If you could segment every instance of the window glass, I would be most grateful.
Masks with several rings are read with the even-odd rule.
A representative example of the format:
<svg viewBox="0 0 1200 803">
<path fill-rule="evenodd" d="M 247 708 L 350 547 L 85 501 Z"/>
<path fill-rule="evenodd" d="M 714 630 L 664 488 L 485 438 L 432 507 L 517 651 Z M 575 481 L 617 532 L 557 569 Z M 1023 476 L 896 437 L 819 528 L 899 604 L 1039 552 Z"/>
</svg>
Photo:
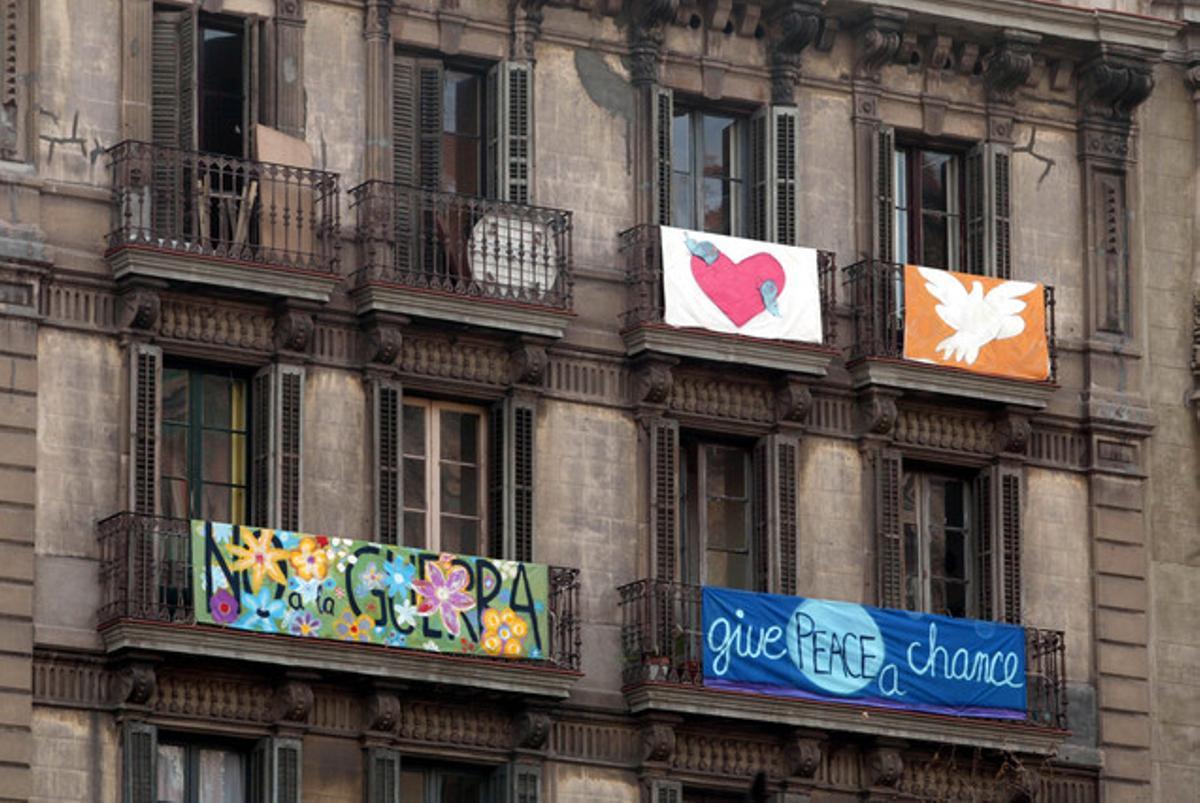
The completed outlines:
<svg viewBox="0 0 1200 803">
<path fill-rule="evenodd" d="M 672 122 L 672 223 L 678 228 L 695 228 L 695 211 L 693 167 L 692 126 L 692 114 L 676 110 Z"/>
<path fill-rule="evenodd" d="M 159 743 L 157 747 L 157 760 L 156 764 L 157 780 L 157 799 L 159 803 L 186 803 L 186 752 L 183 746 Z"/>
<path fill-rule="evenodd" d="M 744 149 L 741 134 L 742 121 L 734 116 L 676 109 L 672 123 L 672 223 L 677 226 L 722 234 L 735 234 L 739 225 L 738 217 L 742 188 Z"/>
<path fill-rule="evenodd" d="M 202 151 L 239 157 L 244 156 L 244 40 L 240 21 L 222 22 L 202 19 L 200 27 L 198 84 L 200 120 L 199 131 L 199 147 Z"/>
<path fill-rule="evenodd" d="M 467 554 L 482 554 L 484 542 L 484 474 L 483 451 L 484 419 L 481 410 L 446 403 L 409 400 L 404 407 L 404 540 L 407 545 Z"/>
<path fill-rule="evenodd" d="M 482 75 L 446 69 L 443 76 L 442 167 L 441 190 L 473 195 L 482 194 Z"/>
<path fill-rule="evenodd" d="M 198 794 L 199 803 L 245 803 L 245 774 L 244 757 L 238 753 L 223 750 L 201 749 L 198 756 Z"/>
<path fill-rule="evenodd" d="M 247 799 L 247 755 L 245 751 L 187 744 L 172 744 L 160 742 L 157 747 L 157 769 L 156 800 L 160 803 L 244 803 Z"/>
<path fill-rule="evenodd" d="M 404 545 L 418 547 L 426 547 L 426 515 L 427 507 L 426 468 L 426 432 L 425 407 L 405 404 L 403 417 L 404 465 L 403 491 L 404 495 Z"/>
<path fill-rule="evenodd" d="M 972 585 L 973 547 L 969 516 L 970 500 L 967 481 L 920 472 L 904 472 L 902 523 L 904 530 L 904 559 L 905 601 L 907 608 L 964 618 L 973 614 Z"/>
<path fill-rule="evenodd" d="M 895 155 L 895 257 L 898 262 L 915 262 L 930 267 L 954 270 L 959 268 L 961 232 L 960 198 L 961 194 L 961 157 L 955 153 L 914 148 L 897 148 Z"/>
<path fill-rule="evenodd" d="M 733 445 L 691 442 L 684 442 L 680 482 L 683 499 L 681 522 L 684 535 L 681 545 L 685 581 L 707 585 L 755 590 L 752 559 L 753 547 L 750 494 L 750 450 Z"/>
</svg>

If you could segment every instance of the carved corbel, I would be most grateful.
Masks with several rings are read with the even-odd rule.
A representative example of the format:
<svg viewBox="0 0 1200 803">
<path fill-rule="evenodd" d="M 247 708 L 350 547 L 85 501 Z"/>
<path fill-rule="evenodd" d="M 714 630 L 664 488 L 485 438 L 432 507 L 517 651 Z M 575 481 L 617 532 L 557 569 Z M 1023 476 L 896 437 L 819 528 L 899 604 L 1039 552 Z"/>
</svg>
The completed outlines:
<svg viewBox="0 0 1200 803">
<path fill-rule="evenodd" d="M 913 31 L 903 31 L 901 35 L 900 43 L 896 53 L 895 59 L 897 63 L 905 65 L 909 72 L 916 72 L 920 67 L 922 62 L 917 33 Z"/>
<path fill-rule="evenodd" d="M 895 425 L 898 415 L 895 399 L 890 396 L 874 393 L 862 403 L 861 410 L 864 431 L 869 434 L 878 435 L 890 435 Z"/>
<path fill-rule="evenodd" d="M 932 39 L 930 57 L 927 66 L 929 73 L 939 77 L 943 74 L 954 69 L 955 63 L 953 56 L 953 40 L 950 36 L 936 33 Z"/>
<path fill-rule="evenodd" d="M 955 67 L 957 71 L 960 75 L 969 76 L 974 75 L 978 64 L 979 64 L 980 46 L 976 43 L 968 42 L 964 42 L 959 45 Z"/>
<path fill-rule="evenodd" d="M 396 694 L 385 691 L 376 691 L 369 696 L 364 711 L 364 729 L 369 732 L 384 733 L 394 733 L 401 720 L 401 704 Z"/>
<path fill-rule="evenodd" d="M 1188 56 L 1188 67 L 1184 74 L 1185 82 L 1193 97 L 1193 101 L 1200 101 L 1200 51 L 1189 51 Z"/>
<path fill-rule="evenodd" d="M 1010 803 L 1029 803 L 1036 799 L 1038 790 L 1040 786 L 1040 773 L 1032 767 L 1019 764 L 1007 768 L 1004 774 L 1004 795 L 1002 799 Z"/>
<path fill-rule="evenodd" d="M 1033 69 L 1034 63 L 1034 49 L 1041 40 L 1040 36 L 1017 30 L 1005 30 L 1001 40 L 984 58 L 983 69 L 983 76 L 989 99 L 996 103 L 1010 104 L 1014 103 L 1016 91 L 1026 83 Z"/>
<path fill-rule="evenodd" d="M 820 767 L 822 759 L 822 740 L 805 732 L 797 732 L 790 737 L 785 748 L 786 766 L 789 770 L 791 775 L 806 778 L 811 778 L 815 776 Z"/>
<path fill-rule="evenodd" d="M 295 21 L 304 21 L 304 15 L 303 0 L 276 0 L 275 9 L 275 18 Z"/>
<path fill-rule="evenodd" d="M 630 30 L 631 42 L 631 81 L 636 86 L 655 83 L 658 78 L 658 61 L 666 27 L 674 18 L 679 6 L 679 0 L 627 0 L 626 5 L 628 17 L 631 22 Z"/>
<path fill-rule="evenodd" d="M 858 55 L 856 65 L 856 72 L 859 76 L 878 83 L 882 67 L 896 58 L 901 42 L 906 14 L 877 8 L 859 28 Z"/>
<path fill-rule="evenodd" d="M 871 786 L 886 787 L 895 787 L 900 780 L 903 770 L 903 761 L 900 750 L 893 746 L 880 746 L 870 751 L 868 759 L 868 773 Z"/>
<path fill-rule="evenodd" d="M 364 35 L 367 39 L 374 37 L 390 37 L 390 16 L 393 0 L 366 0 L 366 6 L 364 20 Z"/>
<path fill-rule="evenodd" d="M 670 725 L 665 723 L 653 723 L 644 727 L 641 732 L 642 752 L 642 762 L 669 762 L 674 755 L 676 743 L 674 728 Z"/>
<path fill-rule="evenodd" d="M 128 289 L 121 293 L 119 300 L 120 304 L 120 321 L 122 328 L 139 330 L 143 332 L 156 331 L 161 320 L 161 301 L 159 293 L 156 289 L 138 286 Z"/>
<path fill-rule="evenodd" d="M 799 424 L 804 424 L 812 407 L 812 394 L 807 384 L 789 377 L 780 383 L 776 390 L 776 416 L 778 421 Z"/>
<path fill-rule="evenodd" d="M 794 105 L 794 90 L 800 76 L 802 51 L 817 39 L 822 23 L 822 11 L 826 0 L 775 0 L 765 19 L 771 63 L 772 87 L 772 102 L 776 104 Z"/>
<path fill-rule="evenodd" d="M 534 343 L 522 342 L 510 350 L 509 366 L 510 382 L 515 385 L 539 386 L 543 384 L 546 371 L 548 367 L 548 356 L 543 345 Z"/>
<path fill-rule="evenodd" d="M 116 674 L 113 680 L 113 692 L 114 702 L 119 706 L 147 706 L 155 695 L 157 687 L 156 671 L 153 665 L 149 663 L 138 662 L 126 665 Z"/>
<path fill-rule="evenodd" d="M 511 0 L 512 16 L 512 43 L 511 54 L 513 59 L 530 61 L 534 60 L 536 40 L 540 34 L 544 8 L 548 0 Z"/>
<path fill-rule="evenodd" d="M 541 750 L 547 744 L 553 724 L 553 718 L 547 713 L 539 711 L 524 711 L 514 721 L 514 745 L 518 748 L 530 750 Z"/>
<path fill-rule="evenodd" d="M 396 325 L 376 322 L 368 328 L 365 337 L 364 361 L 368 364 L 387 366 L 393 365 L 400 355 L 403 342 L 403 338 L 400 327 Z"/>
<path fill-rule="evenodd" d="M 1032 427 L 1028 416 L 1017 413 L 1009 413 L 996 422 L 994 430 L 995 434 L 995 449 L 997 453 L 1022 454 L 1026 453 L 1032 433 Z"/>
<path fill-rule="evenodd" d="M 1119 52 L 1114 49 L 1107 49 L 1081 66 L 1079 73 L 1080 83 L 1080 103 L 1085 116 L 1118 123 L 1128 123 L 1137 107 L 1149 97 L 1154 87 L 1152 64 L 1148 58 L 1133 52 Z"/>
<path fill-rule="evenodd" d="M 273 720 L 278 723 L 297 724 L 306 724 L 313 706 L 314 696 L 311 686 L 306 682 L 298 680 L 288 680 L 276 688 L 272 703 Z"/>
<path fill-rule="evenodd" d="M 635 369 L 634 380 L 634 402 L 638 404 L 661 405 L 666 404 L 671 395 L 674 379 L 671 365 L 666 362 L 657 360 L 645 361 Z"/>
<path fill-rule="evenodd" d="M 274 333 L 275 350 L 302 353 L 307 353 L 312 344 L 314 330 L 315 326 L 312 314 L 296 308 L 285 308 L 276 317 Z"/>
<path fill-rule="evenodd" d="M 730 22 L 733 4 L 733 0 L 705 0 L 706 15 L 708 18 L 708 29 L 715 31 L 723 31 Z"/>
</svg>

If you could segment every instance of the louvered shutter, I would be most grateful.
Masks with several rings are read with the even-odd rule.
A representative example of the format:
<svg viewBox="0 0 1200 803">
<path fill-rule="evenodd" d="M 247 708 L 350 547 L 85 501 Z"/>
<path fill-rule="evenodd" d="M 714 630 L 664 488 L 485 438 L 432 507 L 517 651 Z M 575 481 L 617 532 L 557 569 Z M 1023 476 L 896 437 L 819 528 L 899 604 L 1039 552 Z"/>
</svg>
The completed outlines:
<svg viewBox="0 0 1200 803">
<path fill-rule="evenodd" d="M 890 127 L 878 126 L 874 133 L 872 152 L 873 226 L 873 257 L 886 262 L 895 261 L 895 141 L 894 130 Z"/>
<path fill-rule="evenodd" d="M 672 221 L 672 148 L 673 92 L 667 87 L 655 86 L 650 89 L 651 108 L 651 150 L 653 162 L 652 178 L 653 182 L 653 199 L 652 206 L 655 216 L 655 222 L 661 225 L 671 225 Z"/>
<path fill-rule="evenodd" d="M 174 11 L 159 10 L 153 13 L 151 32 L 151 141 L 155 145 L 174 149 L 195 150 L 195 13 L 193 9 Z M 171 158 L 153 158 L 150 165 L 152 199 L 149 207 L 151 216 L 150 229 L 156 237 L 183 237 L 190 210 L 184 202 L 187 178 L 179 161 Z"/>
<path fill-rule="evenodd" d="M 403 544 L 402 517 L 403 490 L 402 442 L 403 398 L 400 384 L 376 378 L 371 384 L 375 503 L 375 539 L 382 544 Z"/>
<path fill-rule="evenodd" d="M 997 553 L 995 542 L 993 504 L 994 470 L 986 467 L 975 479 L 973 485 L 973 509 L 975 513 L 974 529 L 975 563 L 975 579 L 976 617 L 982 620 L 991 620 L 995 618 L 995 560 Z"/>
<path fill-rule="evenodd" d="M 752 238 L 795 246 L 797 239 L 797 215 L 798 109 L 790 106 L 769 106 L 761 108 L 750 120 L 750 189 L 749 230 Z"/>
<path fill-rule="evenodd" d="M 368 748 L 366 752 L 367 773 L 366 782 L 366 803 L 400 803 L 401 789 L 400 785 L 401 771 L 401 757 L 398 751 L 385 748 Z"/>
<path fill-rule="evenodd" d="M 162 351 L 159 347 L 136 342 L 130 348 L 130 428 L 129 509 L 140 514 L 154 515 L 158 510 L 159 467 L 158 450 L 160 433 Z"/>
<path fill-rule="evenodd" d="M 752 115 L 749 124 L 748 150 L 749 156 L 747 227 L 748 236 L 753 239 L 765 241 L 769 239 L 768 230 L 770 183 L 768 179 L 770 162 L 768 155 L 769 149 L 769 128 L 768 116 L 770 107 L 762 107 Z"/>
<path fill-rule="evenodd" d="M 443 68 L 440 62 L 425 60 L 417 60 L 417 96 L 418 100 L 417 127 L 418 134 L 417 149 L 417 183 L 421 188 L 437 191 L 441 184 L 441 144 L 443 128 Z"/>
<path fill-rule="evenodd" d="M 249 799 L 271 803 L 299 803 L 303 800 L 302 783 L 302 740 L 291 738 L 268 737 L 259 741 L 255 748 L 251 761 L 251 787 Z"/>
<path fill-rule="evenodd" d="M 1007 279 L 1011 277 L 1010 147 L 999 143 L 985 142 L 976 146 L 966 155 L 964 185 L 965 196 L 966 244 L 964 250 L 963 269 L 967 272 Z"/>
<path fill-rule="evenodd" d="M 252 447 L 251 474 L 251 526 L 298 530 L 301 526 L 301 485 L 302 469 L 304 368 L 296 366 L 273 365 L 262 369 L 255 375 L 252 385 L 251 435 Z"/>
<path fill-rule="evenodd" d="M 124 803 L 154 803 L 158 800 L 156 763 L 157 757 L 157 730 L 155 726 L 147 723 L 135 721 L 126 721 L 122 726 L 122 786 Z"/>
<path fill-rule="evenodd" d="M 1002 606 L 1000 611 L 1002 620 L 1011 624 L 1022 624 L 1022 594 L 1021 571 L 1022 549 L 1022 471 L 1020 467 L 1001 464 L 997 470 L 998 477 L 997 498 L 998 513 L 997 520 L 997 531 L 1002 552 L 1002 560 L 999 573 L 1003 595 Z"/>
<path fill-rule="evenodd" d="M 668 780 L 653 780 L 649 782 L 651 803 L 682 803 L 683 799 L 681 782 Z"/>
<path fill-rule="evenodd" d="M 415 59 L 396 54 L 392 63 L 392 137 L 393 181 L 408 186 L 415 186 L 417 182 L 418 100 L 419 96 L 417 63 Z"/>
<path fill-rule="evenodd" d="M 679 430 L 677 421 L 664 418 L 652 418 L 648 424 L 649 446 L 649 491 L 651 536 L 653 540 L 653 577 L 658 580 L 671 581 L 676 580 L 678 551 L 679 511 L 678 471 L 679 467 Z"/>
<path fill-rule="evenodd" d="M 794 596 L 797 592 L 798 533 L 798 443 L 794 438 L 776 435 L 774 439 L 774 457 L 777 469 L 775 490 L 778 515 L 778 545 L 779 563 L 777 593 Z"/>
<path fill-rule="evenodd" d="M 774 517 L 771 504 L 772 494 L 770 488 L 772 471 L 768 470 L 771 461 L 770 436 L 760 439 L 755 445 L 752 452 L 751 478 L 751 555 L 754 574 L 755 591 L 771 592 L 771 566 L 773 562 L 771 530 Z"/>
<path fill-rule="evenodd" d="M 489 555 L 527 562 L 533 560 L 534 450 L 535 406 L 529 399 L 507 398 L 495 404 L 490 411 L 489 440 Z"/>
<path fill-rule="evenodd" d="M 797 460 L 798 442 L 794 437 L 780 434 L 771 434 L 760 439 L 753 448 L 751 486 L 753 541 L 752 548 L 756 587 L 760 591 L 790 595 L 796 594 L 798 517 L 797 502 Z"/>
<path fill-rule="evenodd" d="M 529 203 L 532 197 L 533 113 L 533 66 L 527 62 L 503 61 L 493 66 L 488 75 L 489 97 L 493 100 L 488 116 L 488 197 L 516 203 Z"/>
<path fill-rule="evenodd" d="M 492 798 L 498 803 L 539 803 L 541 799 L 542 770 L 540 766 L 516 762 L 502 765 L 495 770 L 492 777 L 493 793 Z"/>
<path fill-rule="evenodd" d="M 898 451 L 885 448 L 875 450 L 874 457 L 876 550 L 878 587 L 878 606 L 900 609 L 905 608 L 904 577 L 903 530 L 901 521 L 902 489 L 902 458 Z"/>
</svg>

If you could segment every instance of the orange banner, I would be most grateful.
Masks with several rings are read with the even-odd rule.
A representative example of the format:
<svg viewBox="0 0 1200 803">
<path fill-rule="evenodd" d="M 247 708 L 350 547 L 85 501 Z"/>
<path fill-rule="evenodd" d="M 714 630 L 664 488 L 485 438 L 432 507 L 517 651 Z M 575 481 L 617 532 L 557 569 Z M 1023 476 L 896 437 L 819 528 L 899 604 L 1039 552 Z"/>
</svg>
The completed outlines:
<svg viewBox="0 0 1200 803">
<path fill-rule="evenodd" d="M 1025 380 L 1046 380 L 1049 376 L 1049 351 L 1046 337 L 1044 287 L 1038 283 L 1008 280 L 905 265 L 905 288 L 904 355 L 907 359 L 955 367 L 978 373 Z"/>
</svg>

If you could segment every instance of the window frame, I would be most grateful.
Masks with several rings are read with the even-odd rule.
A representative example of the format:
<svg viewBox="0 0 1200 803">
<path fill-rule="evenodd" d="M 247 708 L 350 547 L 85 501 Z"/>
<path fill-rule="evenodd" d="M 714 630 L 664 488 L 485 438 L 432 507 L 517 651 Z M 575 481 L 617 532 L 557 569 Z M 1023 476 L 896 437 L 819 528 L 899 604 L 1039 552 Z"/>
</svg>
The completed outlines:
<svg viewBox="0 0 1200 803">
<path fill-rule="evenodd" d="M 229 102 L 235 98 L 228 93 L 205 89 L 204 74 L 206 63 L 204 36 L 206 29 L 235 34 L 240 40 L 242 53 L 241 86 L 236 98 L 241 105 L 241 154 L 223 154 L 235 159 L 246 159 L 250 158 L 251 136 L 250 126 L 252 117 L 251 113 L 252 91 L 250 85 L 255 72 L 254 65 L 250 64 L 251 48 L 246 17 L 241 15 L 200 11 L 196 18 L 196 53 L 193 80 L 196 103 L 194 141 L 199 152 L 220 153 L 205 150 L 202 146 L 206 112 L 206 95 L 212 94 L 224 102 Z"/>
<path fill-rule="evenodd" d="M 414 766 L 402 763 L 400 775 L 401 795 L 404 791 L 404 776 L 419 774 L 423 780 L 423 792 L 422 799 L 411 803 L 441 803 L 446 779 L 451 776 L 469 777 L 480 781 L 480 801 L 485 802 L 493 799 L 492 788 L 494 772 L 484 767 L 463 764 L 459 765 L 436 765 L 418 764 Z"/>
<path fill-rule="evenodd" d="M 488 68 L 456 60 L 440 59 L 442 67 L 441 76 L 441 99 L 440 104 L 442 115 L 439 140 L 441 166 L 438 191 L 475 198 L 488 199 L 487 179 L 490 170 L 488 141 L 488 115 L 496 113 L 488 106 L 492 101 L 488 94 Z M 448 75 L 452 73 L 470 76 L 476 82 L 477 94 L 476 102 L 477 132 L 474 136 L 477 160 L 475 181 L 478 189 L 474 194 L 459 189 L 450 190 L 441 185 L 446 175 L 446 146 L 449 139 L 462 139 L 471 136 L 446 130 Z"/>
<path fill-rule="evenodd" d="M 967 208 L 966 161 L 969 151 L 960 144 L 940 141 L 917 141 L 898 138 L 895 144 L 892 171 L 895 194 L 892 205 L 893 225 L 893 249 L 896 262 L 936 267 L 925 260 L 923 224 L 925 215 L 930 214 L 955 219 L 956 226 L 947 225 L 947 252 L 945 256 L 945 270 L 960 272 L 965 270 L 964 258 L 966 239 L 966 212 Z M 954 192 L 948 192 L 946 199 L 947 211 L 924 209 L 920 183 L 922 158 L 926 153 L 951 157 Z M 908 203 L 901 207 L 901 191 Z"/>
<path fill-rule="evenodd" d="M 678 480 L 680 543 L 680 570 L 684 582 L 701 586 L 710 585 L 709 570 L 709 553 L 715 551 L 745 555 L 749 583 L 747 590 L 763 592 L 768 589 L 759 588 L 755 570 L 762 545 L 758 544 L 754 529 L 754 500 L 756 495 L 753 446 L 733 441 L 707 437 L 702 433 L 684 433 L 680 434 Z M 707 482 L 708 470 L 708 451 L 710 447 L 736 450 L 742 454 L 745 489 L 745 528 L 746 548 L 744 554 L 735 550 L 717 549 L 710 546 L 707 511 L 710 495 Z"/>
<path fill-rule="evenodd" d="M 243 770 L 242 786 L 244 802 L 250 803 L 255 785 L 255 747 L 253 743 L 235 739 L 225 739 L 215 736 L 194 737 L 173 733 L 164 734 L 160 732 L 154 746 L 156 767 L 161 768 L 163 764 L 160 751 L 164 747 L 182 748 L 184 752 L 184 798 L 178 803 L 196 803 L 200 800 L 199 775 L 199 760 L 201 751 L 210 750 L 237 754 L 242 758 Z M 158 770 L 154 778 L 155 800 L 160 799 Z"/>
<path fill-rule="evenodd" d="M 489 541 L 488 522 L 488 470 L 491 457 L 488 453 L 489 419 L 487 407 L 464 403 L 404 395 L 400 411 L 402 422 L 407 406 L 425 410 L 424 454 L 420 456 L 406 452 L 407 427 L 402 429 L 400 456 L 402 474 L 406 474 L 408 459 L 420 457 L 424 460 L 425 508 L 419 511 L 408 504 L 408 483 L 404 482 L 404 497 L 401 501 L 400 512 L 405 524 L 403 528 L 403 545 L 437 552 L 441 551 L 441 533 L 440 454 L 440 424 L 435 415 L 444 411 L 470 413 L 478 416 L 477 447 L 479 459 L 477 466 L 479 476 L 478 491 L 478 550 L 469 554 L 486 555 Z M 425 517 L 425 527 L 418 545 L 412 543 L 412 534 L 407 524 L 408 512 L 422 512 Z"/>
<path fill-rule="evenodd" d="M 739 110 L 677 100 L 672 101 L 670 144 L 672 157 L 670 175 L 671 224 L 692 230 L 737 237 L 749 237 L 748 192 L 751 178 L 750 151 L 750 114 Z M 730 166 L 733 172 L 720 178 L 736 185 L 730 195 L 728 232 L 709 232 L 704 225 L 703 202 L 703 188 L 707 177 L 704 171 L 704 117 L 732 117 L 735 141 L 733 149 L 735 153 Z M 675 132 L 676 118 L 688 117 L 688 132 L 691 157 L 687 170 L 681 170 L 675 147 Z M 679 212 L 679 193 L 675 191 L 676 176 L 688 176 L 693 204 L 686 227 L 676 217 Z"/>
<path fill-rule="evenodd" d="M 207 484 L 219 485 L 229 489 L 240 487 L 242 492 L 241 511 L 235 511 L 231 500 L 229 524 L 250 524 L 253 463 L 255 440 L 252 413 L 254 405 L 252 376 L 233 367 L 214 366 L 187 362 L 164 361 L 161 370 L 163 395 L 158 413 L 160 433 L 160 463 L 158 471 L 159 494 L 158 505 L 165 512 L 171 482 L 183 480 L 187 483 L 187 505 L 186 518 L 209 518 L 204 512 L 204 489 Z M 204 476 L 204 433 L 211 431 L 225 432 L 231 436 L 238 434 L 239 430 L 207 426 L 204 421 L 203 388 L 206 375 L 236 380 L 242 384 L 241 416 L 244 426 L 240 432 L 243 438 L 242 462 L 242 482 L 209 483 Z M 167 420 L 165 408 L 167 384 L 167 373 L 171 371 L 183 371 L 188 379 L 187 424 Z M 185 477 L 168 475 L 166 466 L 167 430 L 173 427 L 185 427 Z M 235 456 L 231 447 L 230 458 Z"/>
<path fill-rule="evenodd" d="M 906 609 L 928 613 L 970 619 L 979 619 L 978 600 L 980 579 L 977 575 L 980 531 L 979 513 L 975 496 L 973 477 L 968 473 L 956 471 L 951 466 L 931 466 L 923 465 L 905 466 L 901 492 L 902 503 L 900 512 L 902 533 L 905 555 L 903 568 L 905 603 Z M 931 555 L 934 523 L 930 521 L 931 491 L 933 482 L 957 482 L 962 487 L 963 549 L 963 587 L 964 609 L 958 616 L 947 609 L 932 610 L 934 574 Z M 909 524 L 915 526 L 917 595 L 913 605 L 909 605 L 908 536 L 906 529 Z M 911 480 L 914 490 L 914 508 L 911 522 L 907 507 L 906 490 Z M 939 527 L 946 528 L 944 521 Z"/>
</svg>

